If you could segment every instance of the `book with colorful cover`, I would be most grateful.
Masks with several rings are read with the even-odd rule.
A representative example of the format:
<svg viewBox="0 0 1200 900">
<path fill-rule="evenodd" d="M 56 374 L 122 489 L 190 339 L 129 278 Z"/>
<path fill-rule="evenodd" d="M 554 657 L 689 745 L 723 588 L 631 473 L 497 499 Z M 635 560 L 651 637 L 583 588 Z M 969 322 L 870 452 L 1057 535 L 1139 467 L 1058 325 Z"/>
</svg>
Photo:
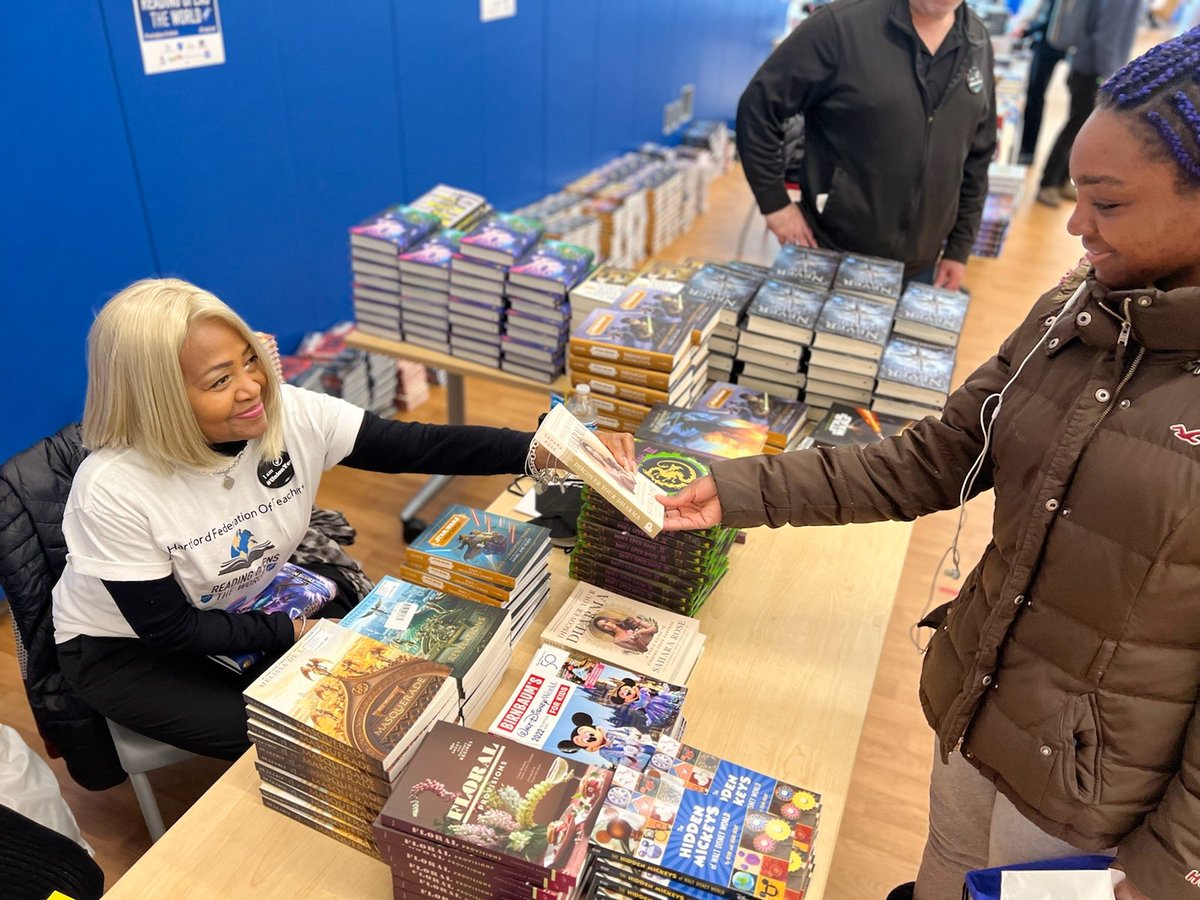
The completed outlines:
<svg viewBox="0 0 1200 900">
<path fill-rule="evenodd" d="M 636 270 L 614 266 L 606 263 L 595 267 L 585 279 L 570 290 L 571 304 L 579 304 L 605 306 L 615 301 L 638 275 Z"/>
<path fill-rule="evenodd" d="M 612 776 L 609 770 L 574 762 L 513 740 L 439 722 L 422 741 L 374 826 L 382 844 L 388 842 L 387 828 L 409 833 L 434 843 L 459 848 L 513 871 L 549 877 L 553 886 L 564 887 L 577 883 L 588 853 L 588 838 Z"/>
<path fill-rule="evenodd" d="M 711 384 L 708 389 L 695 404 L 696 408 L 725 413 L 744 420 L 765 424 L 768 430 L 767 443 L 783 447 L 793 439 L 803 425 L 807 416 L 807 405 L 800 401 L 777 398 L 765 392 L 734 384 L 719 381 Z"/>
<path fill-rule="evenodd" d="M 821 814 L 820 794 L 756 771 L 665 736 L 659 739 L 649 762 L 644 767 L 618 766 L 590 839 L 604 855 L 723 896 L 776 897 L 785 900 L 800 900 L 807 889 Z"/>
<path fill-rule="evenodd" d="M 488 205 L 484 196 L 468 191 L 439 183 L 410 204 L 412 208 L 435 215 L 439 220 L 442 227 L 460 229 L 486 211 Z"/>
<path fill-rule="evenodd" d="M 832 286 L 837 273 L 841 257 L 837 252 L 827 250 L 789 245 L 782 247 L 771 268 L 770 273 L 771 278 L 807 287 L 819 291 L 828 291 Z"/>
<path fill-rule="evenodd" d="M 681 735 L 683 723 L 681 710 L 687 694 L 686 688 L 555 646 L 545 644 L 536 651 L 516 687 L 490 726 L 490 732 L 592 765 L 610 767 L 623 763 L 646 764 L 655 739 L 663 734 Z"/>
<path fill-rule="evenodd" d="M 661 531 L 665 509 L 657 499 L 658 489 L 640 472 L 625 469 L 602 442 L 562 405 L 554 407 L 541 423 L 533 440 L 557 459 L 560 464 L 596 490 L 640 528 L 652 536 Z"/>
<path fill-rule="evenodd" d="M 541 236 L 542 226 L 540 221 L 506 213 L 496 213 L 461 238 L 459 251 L 465 257 L 511 266 L 531 249 Z"/>
<path fill-rule="evenodd" d="M 833 287 L 834 291 L 881 299 L 895 305 L 901 296 L 904 274 L 904 265 L 900 261 L 855 254 L 847 254 L 842 258 Z"/>
<path fill-rule="evenodd" d="M 409 654 L 449 666 L 461 685 L 464 677 L 484 652 L 498 631 L 507 633 L 507 611 L 409 583 L 390 576 L 384 576 L 371 591 L 339 622 L 343 627 L 372 638 Z"/>
<path fill-rule="evenodd" d="M 401 204 L 386 209 L 350 228 L 350 239 L 352 244 L 381 249 L 394 256 L 410 249 L 441 227 L 438 216 Z"/>
<path fill-rule="evenodd" d="M 459 504 L 451 504 L 407 547 L 406 560 L 409 564 L 435 572 L 439 569 L 452 570 L 508 588 L 514 587 L 530 567 L 545 555 L 549 542 L 549 529 Z"/>
<path fill-rule="evenodd" d="M 801 444 L 802 448 L 814 447 L 829 448 L 852 445 L 861 447 L 880 442 L 888 437 L 902 433 L 914 424 L 914 420 L 875 412 L 864 407 L 857 407 L 839 403 L 834 403 L 812 433 Z"/>
<path fill-rule="evenodd" d="M 760 280 L 730 268 L 710 263 L 706 265 L 688 281 L 682 293 L 685 297 L 715 304 L 721 309 L 720 323 L 736 326 L 759 287 Z"/>
<path fill-rule="evenodd" d="M 509 281 L 514 284 L 527 286 L 558 295 L 565 295 L 583 276 L 591 265 L 595 255 L 591 250 L 558 240 L 542 240 L 535 246 L 530 255 L 509 270 Z"/>
<path fill-rule="evenodd" d="M 409 654 L 325 620 L 320 621 L 243 692 L 248 705 L 284 722 L 297 731 L 345 748 L 348 753 L 382 774 L 388 774 L 407 747 L 411 732 L 417 732 L 431 720 L 431 713 L 457 702 L 458 691 L 449 667 Z"/>
<path fill-rule="evenodd" d="M 411 250 L 401 253 L 398 258 L 399 269 L 403 273 L 416 274 L 448 282 L 452 257 L 458 249 L 460 241 L 464 233 L 458 229 L 447 228 L 433 234 L 420 244 Z"/>
<path fill-rule="evenodd" d="M 767 440 L 768 428 L 764 423 L 745 420 L 727 413 L 702 409 L 691 409 L 659 403 L 655 404 L 636 432 L 634 437 L 649 442 L 655 442 L 727 459 L 756 455 L 762 452 Z"/>
<path fill-rule="evenodd" d="M 311 616 L 336 594 L 336 586 L 332 580 L 286 561 L 268 585 L 257 594 L 237 600 L 225 607 L 225 612 L 238 613 L 252 611 L 264 613 L 286 612 L 292 620 Z M 265 656 L 265 650 L 238 654 L 214 654 L 210 656 L 212 660 L 236 672 L 244 672 Z"/>
<path fill-rule="evenodd" d="M 956 345 L 964 323 L 969 303 L 969 296 L 961 291 L 952 291 L 914 282 L 907 286 L 896 310 L 894 329 L 896 333 L 949 346 Z"/>
<path fill-rule="evenodd" d="M 542 633 L 542 642 L 618 665 L 652 678 L 678 684 L 685 683 L 694 665 L 702 642 L 698 621 L 580 581 Z"/>
<path fill-rule="evenodd" d="M 627 365 L 668 372 L 677 367 L 693 344 L 693 324 L 685 315 L 685 305 L 678 296 L 651 289 L 630 286 L 610 307 L 594 309 L 570 335 L 570 348 L 572 353 Z"/>
</svg>

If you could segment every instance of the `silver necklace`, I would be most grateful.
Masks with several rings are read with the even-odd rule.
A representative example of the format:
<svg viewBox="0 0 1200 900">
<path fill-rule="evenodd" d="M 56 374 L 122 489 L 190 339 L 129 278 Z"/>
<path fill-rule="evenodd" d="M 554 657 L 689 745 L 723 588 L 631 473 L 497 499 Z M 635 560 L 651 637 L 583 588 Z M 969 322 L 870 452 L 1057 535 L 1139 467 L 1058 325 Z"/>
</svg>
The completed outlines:
<svg viewBox="0 0 1200 900">
<path fill-rule="evenodd" d="M 235 480 L 231 473 L 240 461 L 247 448 L 243 447 L 234 458 L 232 463 L 224 469 L 214 471 L 213 474 L 222 477 L 222 487 L 226 490 L 230 490 L 234 487 Z"/>
</svg>

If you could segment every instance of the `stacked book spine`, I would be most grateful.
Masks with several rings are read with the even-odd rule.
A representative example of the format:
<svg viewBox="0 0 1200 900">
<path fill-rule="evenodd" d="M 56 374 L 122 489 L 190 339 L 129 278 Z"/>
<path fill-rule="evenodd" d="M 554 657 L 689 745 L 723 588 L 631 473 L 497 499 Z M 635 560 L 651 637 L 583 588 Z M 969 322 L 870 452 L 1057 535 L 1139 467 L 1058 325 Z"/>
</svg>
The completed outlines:
<svg viewBox="0 0 1200 900">
<path fill-rule="evenodd" d="M 993 162 L 989 167 L 988 195 L 985 202 L 980 225 L 972 250 L 974 256 L 997 258 L 1003 248 L 1012 219 L 1016 211 L 1021 205 L 1028 168 L 1024 165 Z"/>
<path fill-rule="evenodd" d="M 397 365 L 397 384 L 396 405 L 398 410 L 408 412 L 415 410 L 425 403 L 430 397 L 428 375 L 425 366 L 419 363 L 409 362 L 401 360 Z"/>
<path fill-rule="evenodd" d="M 457 251 L 463 232 L 457 229 L 447 228 L 435 234 L 411 251 L 400 254 L 399 265 L 401 284 L 401 314 L 405 339 L 414 344 L 442 352 L 448 352 L 450 275 L 453 256 Z"/>
<path fill-rule="evenodd" d="M 434 215 L 411 206 L 397 205 L 388 208 L 349 228 L 349 240 L 351 252 L 352 296 L 356 320 L 364 331 L 394 340 L 401 339 L 401 290 L 397 259 L 398 255 L 412 248 L 441 227 L 440 220 Z"/>
<path fill-rule="evenodd" d="M 290 382 L 319 392 L 331 394 L 382 416 L 390 416 L 394 413 L 397 387 L 396 360 L 388 355 L 368 352 L 348 346 L 345 338 L 358 327 L 355 323 L 347 322 L 338 324 L 323 332 L 311 332 L 304 337 L 294 356 L 308 361 L 305 366 L 289 361 L 284 367 L 284 373 Z"/>
<path fill-rule="evenodd" d="M 714 304 L 719 308 L 719 321 L 709 342 L 708 378 L 729 379 L 733 373 L 740 328 L 744 321 L 747 308 L 764 280 L 759 274 L 710 263 L 704 266 L 689 279 L 682 293 L 687 298 Z"/>
</svg>

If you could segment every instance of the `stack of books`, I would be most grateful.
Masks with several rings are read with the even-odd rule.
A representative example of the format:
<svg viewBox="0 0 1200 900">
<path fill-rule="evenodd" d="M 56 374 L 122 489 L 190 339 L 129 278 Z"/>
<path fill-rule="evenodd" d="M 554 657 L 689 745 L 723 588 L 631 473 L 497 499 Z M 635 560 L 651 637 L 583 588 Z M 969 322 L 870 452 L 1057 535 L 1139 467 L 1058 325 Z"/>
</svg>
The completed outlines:
<svg viewBox="0 0 1200 900">
<path fill-rule="evenodd" d="M 412 250 L 400 254 L 398 261 L 401 283 L 401 315 L 405 339 L 412 343 L 442 352 L 448 352 L 449 323 L 448 318 L 451 263 L 464 233 L 459 229 L 448 228 L 434 234 Z"/>
<path fill-rule="evenodd" d="M 600 255 L 601 226 L 597 219 L 584 213 L 584 199 L 579 195 L 566 192 L 560 192 L 546 196 L 541 200 L 515 211 L 516 215 L 539 220 L 543 223 L 543 237 L 568 243 L 588 249 L 596 256 Z"/>
<path fill-rule="evenodd" d="M 305 385 L 312 389 L 336 396 L 386 418 L 394 413 L 397 388 L 396 360 L 388 355 L 369 352 L 347 346 L 346 339 L 357 327 L 355 323 L 343 322 L 321 332 L 311 332 L 303 338 L 294 355 L 312 360 L 316 376 Z"/>
<path fill-rule="evenodd" d="M 729 378 L 733 372 L 734 360 L 737 351 L 739 332 L 746 310 L 764 280 L 752 273 L 710 263 L 706 265 L 690 278 L 683 290 L 684 297 L 714 304 L 719 310 L 719 321 L 709 342 L 710 355 L 708 361 L 709 377 Z"/>
<path fill-rule="evenodd" d="M 734 149 L 729 130 L 725 122 L 718 120 L 696 120 L 690 124 L 684 132 L 681 139 L 682 145 L 708 151 L 723 172 L 731 162 Z"/>
<path fill-rule="evenodd" d="M 438 217 L 410 206 L 395 205 L 349 228 L 353 298 L 355 316 L 363 330 L 386 338 L 397 339 L 401 338 L 401 290 L 397 259 L 398 254 L 407 251 L 441 227 Z"/>
<path fill-rule="evenodd" d="M 803 898 L 810 882 L 815 859 L 814 850 L 822 809 L 820 795 L 664 736 L 658 740 L 645 765 L 620 765 L 590 838 L 597 855 L 586 883 L 586 897 L 616 897 L 625 900 L 661 900 L 665 897 L 748 897 Z"/>
<path fill-rule="evenodd" d="M 589 485 L 583 490 L 583 503 L 577 523 L 576 545 L 571 555 L 570 572 L 573 577 L 613 591 L 635 596 L 649 604 L 686 615 L 695 615 L 729 568 L 728 553 L 737 536 L 736 529 L 718 526 L 702 531 L 657 532 L 652 536 L 632 525 L 628 515 Z M 674 494 L 708 472 L 714 457 L 692 451 L 635 439 L 639 470 L 655 487 L 654 494 Z"/>
<path fill-rule="evenodd" d="M 620 295 L 610 309 L 596 309 L 570 334 L 568 363 L 573 384 L 585 382 L 591 386 L 598 411 L 598 425 L 609 430 L 634 432 L 654 403 L 664 402 L 688 405 L 704 388 L 707 370 L 707 342 L 718 322 L 718 310 L 712 305 L 651 288 L 632 286 Z"/>
<path fill-rule="evenodd" d="M 634 671 L 642 676 L 675 685 L 686 685 L 703 651 L 706 639 L 696 620 L 588 583 L 579 583 L 541 634 L 542 642 L 568 652 L 581 654 Z"/>
<path fill-rule="evenodd" d="M 647 197 L 647 240 L 645 250 L 647 255 L 654 256 L 671 244 L 683 233 L 684 177 L 674 166 L 656 161 L 638 179 L 645 188 Z"/>
<path fill-rule="evenodd" d="M 403 581 L 385 575 L 370 593 L 340 622 L 341 626 L 412 655 L 448 666 L 459 689 L 459 721 L 471 725 L 497 688 L 512 656 L 510 619 L 506 610 Z"/>
<path fill-rule="evenodd" d="M 894 334 L 913 338 L 948 347 L 956 347 L 964 324 L 969 303 L 969 295 L 960 291 L 949 291 L 913 281 L 906 289 L 896 310 L 893 330 Z"/>
<path fill-rule="evenodd" d="M 773 277 L 762 284 L 748 305 L 744 324 L 737 341 L 736 357 L 741 369 L 731 380 L 746 388 L 760 391 L 788 400 L 796 400 L 807 383 L 806 361 L 818 318 L 828 295 L 823 289 Z"/>
<path fill-rule="evenodd" d="M 505 335 L 502 339 L 503 369 L 532 379 L 550 382 L 563 371 L 567 338 L 570 330 L 571 310 L 568 299 L 569 292 L 586 276 L 594 258 L 592 250 L 551 239 L 539 241 L 530 254 L 509 270 L 506 290 L 509 306 Z"/>
<path fill-rule="evenodd" d="M 870 407 L 873 411 L 917 419 L 930 415 L 939 416 L 949 395 L 956 354 L 955 348 L 929 343 L 894 334 L 887 343 L 880 361 L 874 397 Z"/>
<path fill-rule="evenodd" d="M 763 391 L 736 384 L 718 381 L 710 384 L 709 388 L 697 402 L 695 408 L 709 411 L 764 425 L 768 429 L 763 453 L 773 454 L 795 449 L 807 420 L 808 405 L 801 401 L 772 395 Z"/>
<path fill-rule="evenodd" d="M 280 374 L 283 381 L 294 386 L 321 392 L 321 376 L 322 368 L 312 357 L 295 355 L 280 355 Z"/>
<path fill-rule="evenodd" d="M 627 761 L 636 762 L 645 747 L 664 734 L 681 737 L 686 723 L 681 711 L 687 696 L 687 687 L 638 671 L 638 658 L 615 664 L 576 650 L 545 644 L 536 651 L 526 671 L 492 723 L 489 732 L 591 765 L 609 768 Z"/>
<path fill-rule="evenodd" d="M 444 229 L 469 230 L 490 212 L 490 206 L 483 196 L 463 189 L 442 184 L 438 184 L 410 204 L 412 208 L 437 216 Z"/>
<path fill-rule="evenodd" d="M 674 164 L 680 169 L 684 176 L 683 221 L 685 230 L 690 228 L 698 216 L 707 210 L 709 193 L 713 182 L 722 170 L 722 165 L 707 149 L 682 145 L 675 149 Z"/>
<path fill-rule="evenodd" d="M 569 293 L 569 303 L 571 311 L 571 330 L 578 328 L 590 313 L 599 308 L 609 308 L 638 275 L 636 269 L 619 267 L 604 263 L 591 270 L 585 279 L 575 286 Z"/>
<path fill-rule="evenodd" d="M 1001 253 L 1014 213 L 1021 205 L 1028 166 L 993 162 L 989 167 L 989 186 L 979 229 L 972 250 L 973 255 L 984 257 L 996 257 Z"/>
<path fill-rule="evenodd" d="M 899 261 L 854 254 L 843 254 L 831 290 L 846 295 L 858 296 L 887 303 L 894 307 L 901 297 L 904 275 L 904 265 Z"/>
<path fill-rule="evenodd" d="M 888 437 L 902 433 L 913 424 L 913 420 L 874 412 L 866 407 L 855 407 L 835 402 L 811 434 L 802 439 L 799 449 L 818 448 L 834 448 L 842 446 L 867 446 L 879 442 Z"/>
<path fill-rule="evenodd" d="M 891 330 L 895 306 L 887 301 L 834 292 L 827 296 L 816 324 L 809 365 L 805 399 L 811 410 L 827 411 L 834 402 L 840 401 L 856 405 L 868 405 L 872 396 L 880 357 Z"/>
<path fill-rule="evenodd" d="M 782 247 L 769 271 L 769 278 L 798 285 L 820 292 L 826 292 L 832 289 L 841 258 L 837 252 L 815 248 L 805 248 L 791 245 Z"/>
<path fill-rule="evenodd" d="M 614 265 L 630 268 L 639 265 L 646 257 L 648 222 L 647 196 L 645 189 L 633 182 L 620 180 L 611 182 L 595 193 L 584 210 L 599 221 L 601 236 L 601 255 Z"/>
<path fill-rule="evenodd" d="M 550 542 L 549 529 L 457 504 L 450 506 L 409 545 L 399 574 L 407 581 L 460 597 L 505 609 L 510 614 L 510 642 L 515 644 L 548 597 L 550 575 L 548 565 Z"/>
<path fill-rule="evenodd" d="M 397 386 L 396 403 L 397 409 L 401 411 L 410 412 L 418 408 L 430 398 L 429 389 L 428 374 L 423 364 L 400 360 L 397 364 Z"/>
<path fill-rule="evenodd" d="M 391 867 L 395 898 L 424 897 L 440 900 L 489 900 L 520 897 L 553 900 L 582 897 L 581 886 L 589 856 L 588 840 L 611 781 L 611 770 L 589 766 L 499 737 L 442 723 L 425 738 L 375 822 L 374 835 L 382 858 Z"/>
<path fill-rule="evenodd" d="M 378 856 L 371 827 L 424 734 L 437 723 L 455 719 L 459 709 L 458 689 L 449 667 L 400 650 L 325 620 L 321 620 L 245 691 L 249 734 L 256 747 L 263 804 L 370 855 Z"/>
</svg>

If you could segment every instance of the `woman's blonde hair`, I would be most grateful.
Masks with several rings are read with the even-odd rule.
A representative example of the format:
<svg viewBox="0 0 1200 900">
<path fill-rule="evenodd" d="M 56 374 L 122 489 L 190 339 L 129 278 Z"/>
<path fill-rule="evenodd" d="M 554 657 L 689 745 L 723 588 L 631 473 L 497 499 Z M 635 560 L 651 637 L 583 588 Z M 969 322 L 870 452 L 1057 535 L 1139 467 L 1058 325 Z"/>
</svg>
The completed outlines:
<svg viewBox="0 0 1200 900">
<path fill-rule="evenodd" d="M 84 445 L 90 449 L 135 447 L 164 472 L 181 465 L 203 470 L 228 467 L 229 459 L 212 449 L 201 430 L 189 403 L 179 355 L 191 326 L 202 321 L 221 321 L 233 329 L 254 349 L 267 379 L 262 396 L 268 426 L 261 440 L 261 458 L 277 458 L 283 450 L 280 378 L 262 342 L 239 315 L 214 295 L 181 279 L 163 278 L 137 281 L 110 299 L 96 317 L 88 336 L 88 380 L 82 428 Z"/>
</svg>

